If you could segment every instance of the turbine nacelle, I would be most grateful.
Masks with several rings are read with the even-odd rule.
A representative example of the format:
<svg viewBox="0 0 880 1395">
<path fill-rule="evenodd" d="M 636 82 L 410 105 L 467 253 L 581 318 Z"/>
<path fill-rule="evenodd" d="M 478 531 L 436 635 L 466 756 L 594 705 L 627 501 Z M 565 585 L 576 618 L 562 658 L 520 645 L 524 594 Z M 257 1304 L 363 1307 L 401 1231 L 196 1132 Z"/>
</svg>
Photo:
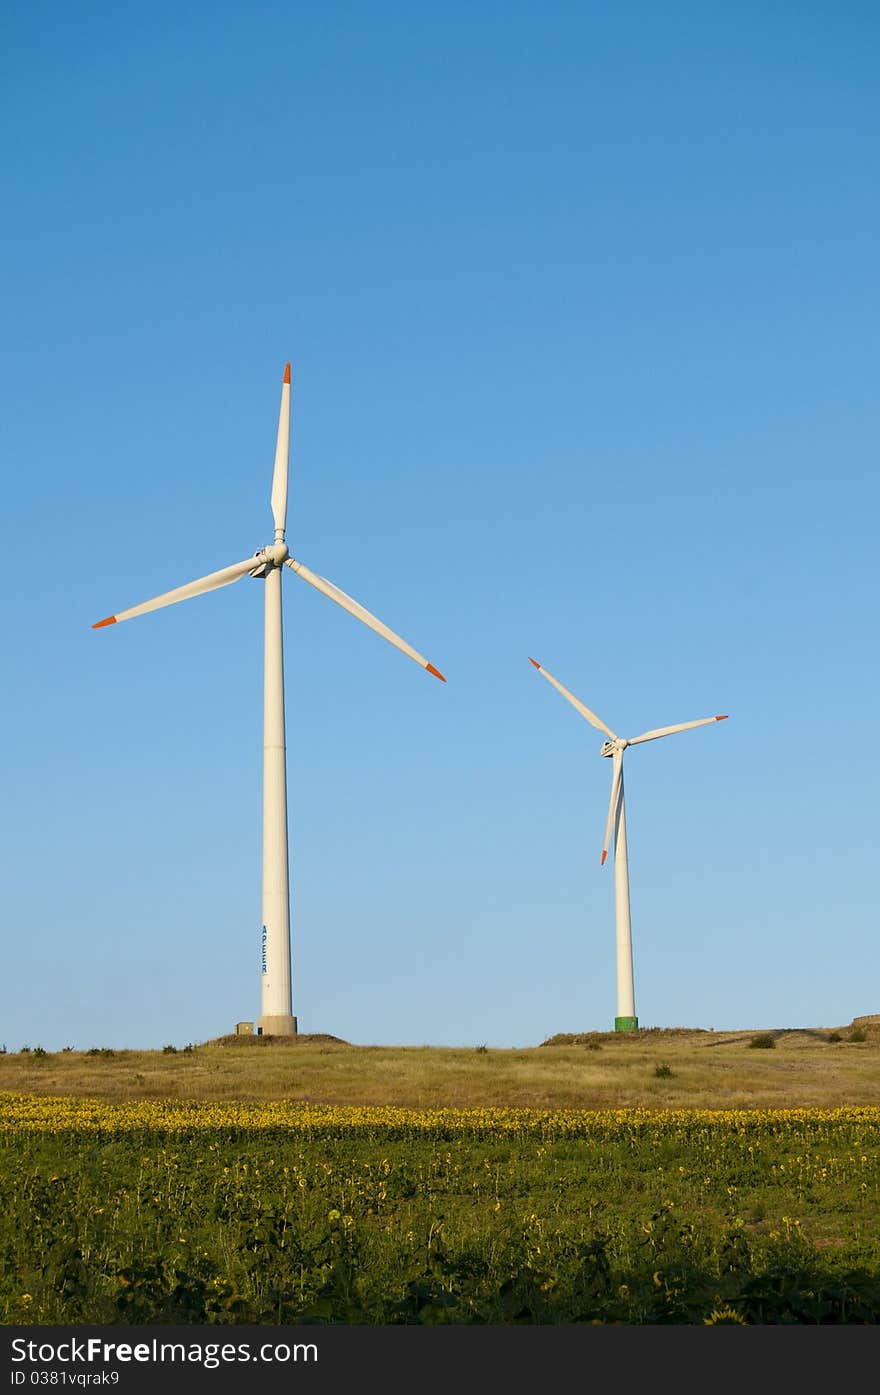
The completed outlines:
<svg viewBox="0 0 880 1395">
<path fill-rule="evenodd" d="M 264 578 L 275 567 L 280 567 L 285 562 L 289 555 L 289 550 L 284 542 L 278 542 L 257 550 L 254 555 L 257 564 L 250 575 L 255 578 Z"/>
<path fill-rule="evenodd" d="M 601 756 L 611 758 L 617 752 L 622 752 L 630 743 L 625 739 L 617 738 L 614 740 L 609 740 L 604 743 L 600 752 Z"/>
</svg>

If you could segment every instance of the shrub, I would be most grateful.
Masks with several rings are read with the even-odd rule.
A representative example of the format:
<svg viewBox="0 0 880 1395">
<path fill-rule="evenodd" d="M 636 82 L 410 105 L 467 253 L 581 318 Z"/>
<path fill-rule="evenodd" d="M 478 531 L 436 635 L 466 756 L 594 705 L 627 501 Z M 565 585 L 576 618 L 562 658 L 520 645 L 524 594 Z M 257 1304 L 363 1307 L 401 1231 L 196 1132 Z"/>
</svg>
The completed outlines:
<svg viewBox="0 0 880 1395">
<path fill-rule="evenodd" d="M 777 1047 L 776 1039 L 769 1033 L 761 1033 L 752 1037 L 748 1044 L 750 1048 L 759 1049 L 773 1049 Z"/>
<path fill-rule="evenodd" d="M 48 1053 L 46 1051 L 42 1046 L 38 1045 L 33 1050 L 32 1054 L 36 1057 L 46 1057 Z"/>
<path fill-rule="evenodd" d="M 834 1031 L 829 1033 L 826 1039 L 829 1043 L 838 1043 L 844 1039 L 839 1032 Z"/>
<path fill-rule="evenodd" d="M 172 1044 L 166 1044 L 163 1048 L 163 1054 L 176 1054 L 177 1050 L 176 1046 Z"/>
<path fill-rule="evenodd" d="M 115 1056 L 115 1052 L 109 1048 L 99 1048 L 96 1047 L 88 1049 L 86 1053 L 90 1057 L 112 1058 Z"/>
<path fill-rule="evenodd" d="M 867 1036 L 864 1030 L 857 1028 L 850 1032 L 848 1040 L 851 1042 L 861 1043 L 867 1041 Z"/>
<path fill-rule="evenodd" d="M 673 1077 L 674 1073 L 671 1067 L 666 1063 L 661 1063 L 656 1065 L 654 1071 L 654 1076 L 658 1078 L 668 1078 Z"/>
</svg>

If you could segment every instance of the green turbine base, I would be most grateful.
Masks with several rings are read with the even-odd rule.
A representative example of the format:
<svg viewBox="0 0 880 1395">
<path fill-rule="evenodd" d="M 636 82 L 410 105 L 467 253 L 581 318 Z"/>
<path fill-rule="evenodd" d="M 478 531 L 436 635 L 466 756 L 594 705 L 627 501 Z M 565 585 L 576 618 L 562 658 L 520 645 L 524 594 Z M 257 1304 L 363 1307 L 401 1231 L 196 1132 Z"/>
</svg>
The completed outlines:
<svg viewBox="0 0 880 1395">
<path fill-rule="evenodd" d="M 634 1016 L 615 1017 L 614 1028 L 615 1032 L 630 1032 L 638 1030 L 638 1018 Z"/>
</svg>

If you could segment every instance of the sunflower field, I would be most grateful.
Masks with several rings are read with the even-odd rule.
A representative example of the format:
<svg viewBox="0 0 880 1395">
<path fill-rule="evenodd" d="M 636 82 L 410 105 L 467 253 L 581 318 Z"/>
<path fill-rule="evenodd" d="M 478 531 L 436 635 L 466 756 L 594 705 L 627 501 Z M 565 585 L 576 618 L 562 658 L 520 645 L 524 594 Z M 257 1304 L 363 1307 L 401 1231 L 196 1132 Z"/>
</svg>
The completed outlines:
<svg viewBox="0 0 880 1395">
<path fill-rule="evenodd" d="M 0 1321 L 6 1323 L 565 1324 L 874 1324 L 880 1317 L 880 1109 L 676 1110 L 471 1110 L 139 1101 L 131 1103 L 0 1094 Z"/>
</svg>

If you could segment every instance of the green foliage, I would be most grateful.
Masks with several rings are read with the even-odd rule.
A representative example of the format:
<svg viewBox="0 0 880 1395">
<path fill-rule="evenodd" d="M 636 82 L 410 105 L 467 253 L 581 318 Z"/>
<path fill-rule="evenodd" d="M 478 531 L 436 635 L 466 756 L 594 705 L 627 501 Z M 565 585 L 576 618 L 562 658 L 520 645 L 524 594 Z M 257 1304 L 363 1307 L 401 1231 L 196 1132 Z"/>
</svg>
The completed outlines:
<svg viewBox="0 0 880 1395">
<path fill-rule="evenodd" d="M 877 1324 L 880 1315 L 880 1111 L 804 1113 L 786 1121 L 734 1113 L 727 1119 L 635 1111 L 618 1123 L 609 1117 L 578 1137 L 485 1132 L 446 1134 L 377 1126 L 367 1133 L 226 1127 L 99 1134 L 72 1127 L 0 1134 L 0 1323 L 395 1324 Z"/>
<path fill-rule="evenodd" d="M 749 1048 L 756 1049 L 775 1049 L 777 1044 L 774 1036 L 769 1033 L 760 1033 L 752 1037 L 748 1044 Z"/>
<path fill-rule="evenodd" d="M 668 1078 L 673 1077 L 674 1073 L 671 1067 L 668 1063 L 661 1063 L 656 1065 L 654 1071 L 654 1076 L 658 1078 Z"/>
<path fill-rule="evenodd" d="M 856 1028 L 851 1030 L 848 1038 L 849 1042 L 856 1043 L 861 1043 L 867 1041 L 867 1036 L 864 1030 L 860 1028 Z"/>
</svg>

